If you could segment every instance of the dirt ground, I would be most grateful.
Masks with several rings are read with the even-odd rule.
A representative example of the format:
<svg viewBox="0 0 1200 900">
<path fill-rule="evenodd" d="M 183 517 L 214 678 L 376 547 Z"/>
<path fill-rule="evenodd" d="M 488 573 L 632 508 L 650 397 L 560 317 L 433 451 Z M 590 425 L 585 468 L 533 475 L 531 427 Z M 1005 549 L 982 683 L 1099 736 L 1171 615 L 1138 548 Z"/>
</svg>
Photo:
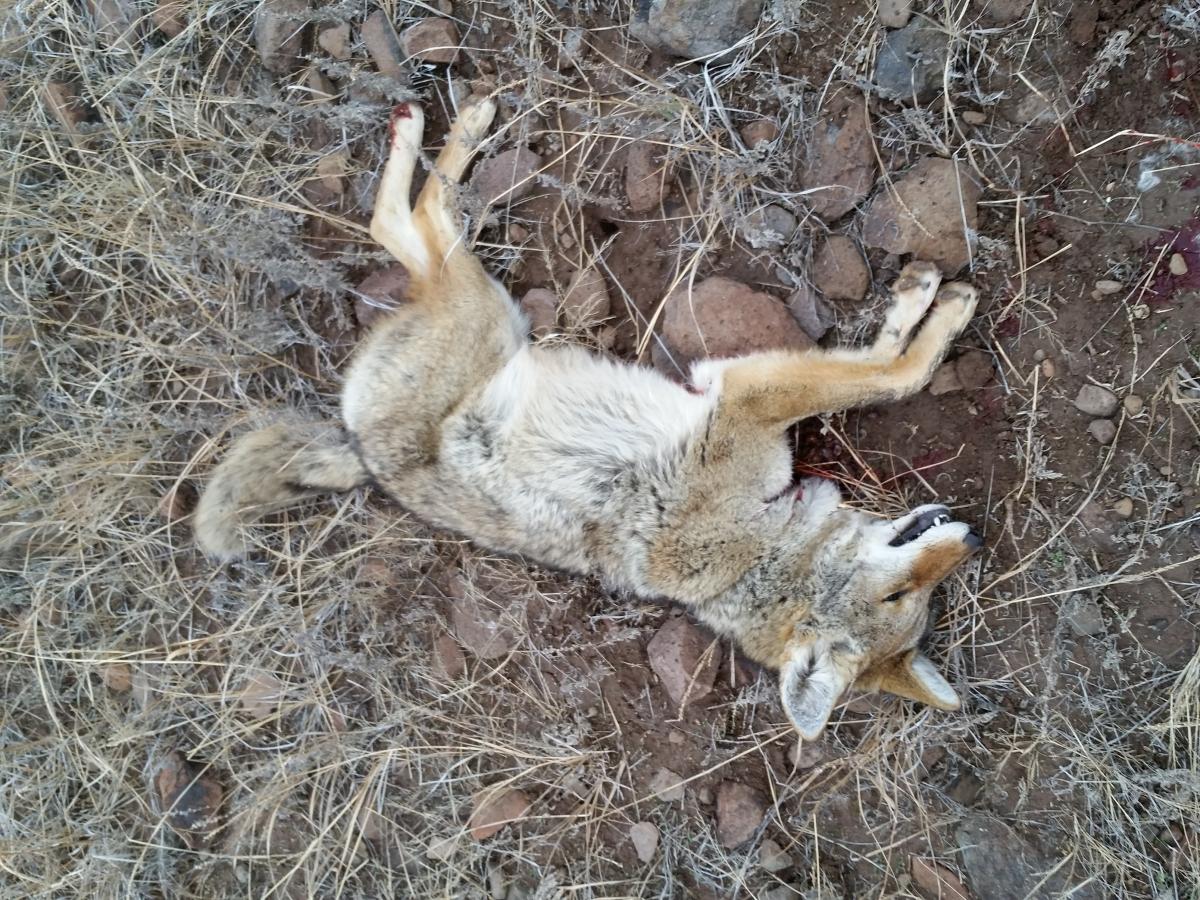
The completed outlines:
<svg viewBox="0 0 1200 900">
<path fill-rule="evenodd" d="M 705 64 L 648 48 L 628 31 L 643 2 L 267 3 L 266 13 L 300 9 L 272 33 L 257 2 L 16 2 L 0 15 L 0 146 L 3 176 L 0 391 L 0 895 L 15 897 L 747 897 L 1200 898 L 1200 4 L 1057 0 L 915 3 L 948 47 L 932 101 L 881 98 L 872 79 L 885 34 L 874 3 L 773 0 L 735 51 Z M 464 194 L 479 252 L 517 298 L 536 287 L 565 294 L 574 273 L 591 265 L 604 278 L 613 310 L 602 322 L 560 317 L 552 336 L 674 371 L 661 335 L 665 297 L 686 281 L 722 274 L 783 300 L 811 280 L 814 249 L 832 232 L 862 242 L 867 206 L 921 157 L 955 158 L 983 188 L 967 277 L 982 290 L 979 313 L 955 350 L 977 370 L 947 390 L 798 427 L 798 467 L 839 479 L 855 502 L 885 514 L 937 499 L 986 535 L 986 549 L 945 587 L 930 650 L 966 702 L 951 714 L 876 695 L 848 697 L 820 742 L 800 747 L 777 702 L 774 680 L 723 646 L 714 691 L 679 710 L 648 665 L 646 643 L 675 612 L 481 551 L 421 525 L 377 492 L 323 498 L 266 521 L 248 562 L 218 567 L 195 551 L 187 521 L 198 490 L 233 435 L 293 411 L 336 419 L 339 373 L 373 312 L 363 280 L 390 264 L 365 233 L 392 103 L 419 98 L 428 112 L 427 147 L 438 146 L 455 101 L 472 88 L 498 97 L 502 120 L 489 154 L 525 146 L 541 160 L 525 196 L 489 207 Z M 813 215 L 798 173 L 841 91 L 866 97 L 876 171 L 870 197 L 831 222 Z M 829 300 L 829 343 L 862 341 L 877 324 L 888 284 L 907 257 L 867 247 L 872 283 L 863 301 Z M 432 16 L 455 22 L 461 47 L 450 63 L 419 63 L 372 34 L 376 9 L 400 32 Z M 741 223 L 766 202 L 797 219 L 796 234 L 771 249 L 754 248 Z M 657 180 L 649 210 L 633 213 L 625 175 L 634 147 L 650 141 Z M 731 847 L 718 830 L 722 799 L 746 788 L 750 838 Z M 1105 388 L 1117 409 L 1085 414 L 1076 403 L 1085 384 Z M 767 119 L 779 136 L 752 147 L 743 129 Z"/>
</svg>

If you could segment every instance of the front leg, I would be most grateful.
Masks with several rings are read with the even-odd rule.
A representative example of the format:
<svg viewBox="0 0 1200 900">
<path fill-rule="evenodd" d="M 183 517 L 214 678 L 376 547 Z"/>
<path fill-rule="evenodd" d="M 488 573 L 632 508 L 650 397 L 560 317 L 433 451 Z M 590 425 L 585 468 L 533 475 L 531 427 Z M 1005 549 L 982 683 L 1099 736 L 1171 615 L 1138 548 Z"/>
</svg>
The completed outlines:
<svg viewBox="0 0 1200 900">
<path fill-rule="evenodd" d="M 969 323 L 977 302 L 977 290 L 963 282 L 943 285 L 937 292 L 929 317 L 902 353 L 892 354 L 893 339 L 863 350 L 846 350 L 761 353 L 739 359 L 700 364 L 695 371 L 699 381 L 709 380 L 720 392 L 718 416 L 734 435 L 742 426 L 786 426 L 804 417 L 905 397 L 925 387 L 953 341 Z"/>
</svg>

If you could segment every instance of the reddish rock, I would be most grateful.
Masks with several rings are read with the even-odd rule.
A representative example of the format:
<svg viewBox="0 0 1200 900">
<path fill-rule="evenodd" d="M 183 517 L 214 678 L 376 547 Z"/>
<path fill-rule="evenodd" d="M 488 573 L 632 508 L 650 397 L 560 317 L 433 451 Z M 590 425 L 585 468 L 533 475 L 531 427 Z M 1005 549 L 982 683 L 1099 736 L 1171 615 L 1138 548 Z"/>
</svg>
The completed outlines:
<svg viewBox="0 0 1200 900">
<path fill-rule="evenodd" d="M 158 0 L 154 9 L 151 13 L 151 21 L 155 28 L 170 38 L 178 36 L 187 25 L 186 0 Z"/>
<path fill-rule="evenodd" d="M 370 274 L 356 287 L 355 312 L 360 328 L 368 329 L 405 300 L 408 284 L 408 276 L 406 270 L 400 264 L 394 264 Z"/>
<path fill-rule="evenodd" d="M 668 619 L 647 645 L 647 653 L 651 667 L 658 676 L 675 706 L 680 705 L 684 700 L 693 701 L 701 699 L 711 691 L 720 660 L 719 647 L 710 648 L 712 639 L 681 616 Z M 707 659 L 701 663 L 707 652 Z"/>
<path fill-rule="evenodd" d="M 767 812 L 767 804 L 763 796 L 756 790 L 739 782 L 726 781 L 719 786 L 717 794 L 717 839 L 723 847 L 732 849 L 751 839 L 761 824 Z"/>
<path fill-rule="evenodd" d="M 774 121 L 767 119 L 758 119 L 744 126 L 740 132 L 741 139 L 747 148 L 753 149 L 763 144 L 773 142 L 779 136 L 779 127 Z"/>
<path fill-rule="evenodd" d="M 497 607 L 468 594 L 460 599 L 455 599 L 452 606 L 451 616 L 454 633 L 460 643 L 482 660 L 503 658 L 518 644 L 518 636 L 500 621 L 501 610 Z"/>
<path fill-rule="evenodd" d="M 859 95 L 843 91 L 833 97 L 813 131 L 809 147 L 809 153 L 800 177 L 801 185 L 808 193 L 805 198 L 815 213 L 827 221 L 834 221 L 853 209 L 871 190 L 876 170 L 876 160 L 871 141 L 865 100 Z"/>
<path fill-rule="evenodd" d="M 862 301 L 870 284 L 870 273 L 865 260 L 856 243 L 848 237 L 841 235 L 832 235 L 822 245 L 813 259 L 812 281 L 826 299 L 835 300 Z"/>
<path fill-rule="evenodd" d="M 101 675 L 103 682 L 108 689 L 117 693 L 123 693 L 129 691 L 132 685 L 132 669 L 127 663 L 107 663 L 101 667 Z"/>
<path fill-rule="evenodd" d="M 994 374 L 994 366 L 991 358 L 987 353 L 977 350 L 972 350 L 965 353 L 956 359 L 954 365 L 959 382 L 965 390 L 971 391 L 980 389 L 992 382 Z"/>
<path fill-rule="evenodd" d="M 223 796 L 223 790 L 218 782 L 200 766 L 191 763 L 178 751 L 172 751 L 161 762 L 155 776 L 155 785 L 158 795 L 158 805 L 170 827 L 179 835 L 190 849 L 201 849 L 208 846 L 218 825 L 218 815 Z"/>
<path fill-rule="evenodd" d="M 473 839 L 481 841 L 493 835 L 505 827 L 514 824 L 524 818 L 531 806 L 529 799 L 522 791 L 510 789 L 497 794 L 486 792 L 478 797 L 468 820 L 467 827 Z"/>
<path fill-rule="evenodd" d="M 661 148 L 647 138 L 631 144 L 625 151 L 625 189 L 629 210 L 639 214 L 649 212 L 660 205 L 670 181 L 669 175 L 665 170 Z"/>
<path fill-rule="evenodd" d="M 337 25 L 324 28 L 319 31 L 317 39 L 318 45 L 327 53 L 335 59 L 343 61 L 350 59 L 351 55 L 350 43 L 351 31 L 349 23 L 342 23 Z"/>
<path fill-rule="evenodd" d="M 541 159 L 536 153 L 523 146 L 509 150 L 487 159 L 481 160 L 476 166 L 470 182 L 473 189 L 484 202 L 490 205 L 514 202 L 528 195 L 536 184 L 535 176 L 541 166 Z"/>
<path fill-rule="evenodd" d="M 978 223 L 977 204 L 981 190 L 965 167 L 955 161 L 934 157 L 921 160 L 872 201 L 863 223 L 863 239 L 866 244 L 896 254 L 907 254 L 937 263 L 945 274 L 954 274 L 968 262 Z"/>
<path fill-rule="evenodd" d="M 611 300 L 605 280 L 595 267 L 589 266 L 575 273 L 569 283 L 561 304 L 564 315 L 569 322 L 578 324 L 593 323 L 608 316 L 611 311 Z"/>
<path fill-rule="evenodd" d="M 827 304 L 812 288 L 801 286 L 788 298 L 788 308 L 807 336 L 814 342 L 819 341 L 834 323 L 835 319 L 832 311 Z"/>
<path fill-rule="evenodd" d="M 304 48 L 304 33 L 310 8 L 309 0 L 266 0 L 256 10 L 254 30 L 256 43 L 263 67 L 276 74 L 286 74 L 299 66 Z"/>
<path fill-rule="evenodd" d="M 554 292 L 543 288 L 534 288 L 526 292 L 520 301 L 520 307 L 530 321 L 530 332 L 533 337 L 540 338 L 554 331 L 557 325 L 557 318 L 558 300 Z"/>
<path fill-rule="evenodd" d="M 362 41 L 380 73 L 391 78 L 401 78 L 403 71 L 400 43 L 391 22 L 382 10 L 377 10 L 369 15 L 364 21 L 360 31 Z"/>
<path fill-rule="evenodd" d="M 762 12 L 763 0 L 649 0 L 637 4 L 628 28 L 631 35 L 651 47 L 682 57 L 697 57 L 720 53 L 728 49 L 753 31 Z"/>
<path fill-rule="evenodd" d="M 451 635 L 442 633 L 433 642 L 433 664 L 435 672 L 443 679 L 449 681 L 456 680 L 466 672 L 466 660 L 461 648 Z"/>
<path fill-rule="evenodd" d="M 401 37 L 401 47 L 406 57 L 419 59 L 425 62 L 444 64 L 453 63 L 457 56 L 461 39 L 455 22 L 442 18 L 426 18 L 406 29 Z"/>
<path fill-rule="evenodd" d="M 667 298 L 663 326 L 663 337 L 674 359 L 682 364 L 704 357 L 718 358 L 735 356 L 760 350 L 779 349 L 805 349 L 814 346 L 812 341 L 782 303 L 774 297 L 727 278 L 716 276 L 701 281 L 690 290 L 687 285 L 680 286 Z"/>
<path fill-rule="evenodd" d="M 954 872 L 947 867 L 933 860 L 912 856 L 910 860 L 910 873 L 913 881 L 924 894 L 932 900 L 971 900 L 962 882 Z"/>
</svg>

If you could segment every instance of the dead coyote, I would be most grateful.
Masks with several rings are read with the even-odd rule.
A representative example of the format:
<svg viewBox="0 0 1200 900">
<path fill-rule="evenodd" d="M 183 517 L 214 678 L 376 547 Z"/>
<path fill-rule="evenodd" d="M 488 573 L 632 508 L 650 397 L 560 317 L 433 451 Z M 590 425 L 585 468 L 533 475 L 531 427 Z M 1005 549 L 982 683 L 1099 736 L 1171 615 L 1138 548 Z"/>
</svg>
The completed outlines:
<svg viewBox="0 0 1200 900">
<path fill-rule="evenodd" d="M 785 430 L 801 418 L 903 397 L 922 388 L 974 311 L 977 293 L 966 284 L 942 284 L 933 264 L 910 263 L 894 286 L 892 307 L 870 348 L 761 353 L 694 364 L 688 389 L 650 370 L 600 358 L 578 347 L 530 345 L 522 315 L 505 289 L 490 277 L 466 245 L 452 196 L 496 110 L 490 100 L 473 100 L 456 121 L 413 209 L 409 189 L 424 130 L 421 108 L 403 104 L 393 112 L 390 152 L 378 194 L 370 232 L 411 274 L 410 300 L 373 328 L 349 370 L 341 400 L 345 430 L 276 426 L 241 437 L 218 466 L 196 512 L 196 536 L 204 551 L 226 560 L 244 552 L 240 526 L 299 497 L 375 483 L 428 523 L 466 535 L 482 546 L 576 573 L 597 573 L 611 588 L 682 602 L 698 620 L 735 641 L 749 657 L 778 671 L 783 707 L 804 738 L 817 737 L 848 686 L 884 690 L 947 710 L 959 706 L 957 694 L 916 647 L 928 624 L 932 588 L 981 544 L 978 537 L 939 506 L 922 506 L 895 522 L 842 506 L 834 484 L 812 478 L 796 485 Z"/>
</svg>

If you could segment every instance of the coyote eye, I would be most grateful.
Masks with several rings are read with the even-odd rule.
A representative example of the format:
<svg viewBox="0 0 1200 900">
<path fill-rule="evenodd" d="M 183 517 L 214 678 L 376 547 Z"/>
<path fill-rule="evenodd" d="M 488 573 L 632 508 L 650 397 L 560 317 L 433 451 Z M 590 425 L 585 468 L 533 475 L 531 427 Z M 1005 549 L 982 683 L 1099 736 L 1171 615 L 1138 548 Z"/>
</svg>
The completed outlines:
<svg viewBox="0 0 1200 900">
<path fill-rule="evenodd" d="M 905 590 L 900 590 L 886 596 L 883 600 L 884 603 L 893 603 L 898 601 L 908 592 Z"/>
</svg>

